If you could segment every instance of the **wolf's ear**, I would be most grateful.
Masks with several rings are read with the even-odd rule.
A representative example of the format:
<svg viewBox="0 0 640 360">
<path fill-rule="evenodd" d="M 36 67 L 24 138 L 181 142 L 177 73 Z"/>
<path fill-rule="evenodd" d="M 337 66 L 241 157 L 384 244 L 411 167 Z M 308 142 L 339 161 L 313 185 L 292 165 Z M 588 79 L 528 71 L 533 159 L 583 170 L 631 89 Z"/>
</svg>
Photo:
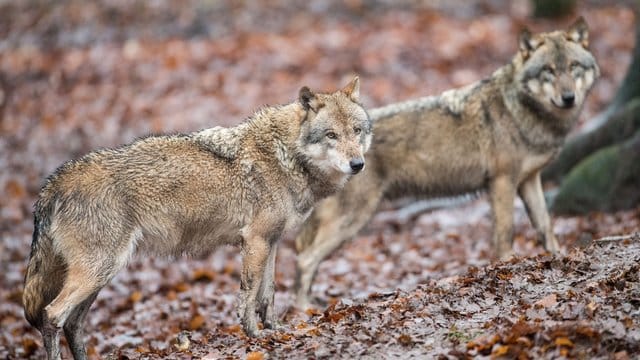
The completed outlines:
<svg viewBox="0 0 640 360">
<path fill-rule="evenodd" d="M 299 101 L 305 110 L 311 110 L 317 112 L 319 108 L 319 102 L 315 94 L 306 86 L 305 86 L 300 89 L 299 94 Z"/>
<path fill-rule="evenodd" d="M 355 76 L 349 84 L 344 87 L 341 91 L 348 96 L 351 100 L 355 102 L 359 102 L 359 88 L 360 90 L 359 77 Z"/>
<path fill-rule="evenodd" d="M 519 49 L 524 59 L 527 59 L 532 51 L 539 45 L 537 40 L 533 37 L 530 31 L 526 28 L 521 30 L 519 37 Z"/>
<path fill-rule="evenodd" d="M 588 26 L 586 22 L 581 15 L 569 28 L 566 32 L 566 38 L 571 41 L 581 44 L 584 48 L 588 48 L 589 42 Z"/>
</svg>

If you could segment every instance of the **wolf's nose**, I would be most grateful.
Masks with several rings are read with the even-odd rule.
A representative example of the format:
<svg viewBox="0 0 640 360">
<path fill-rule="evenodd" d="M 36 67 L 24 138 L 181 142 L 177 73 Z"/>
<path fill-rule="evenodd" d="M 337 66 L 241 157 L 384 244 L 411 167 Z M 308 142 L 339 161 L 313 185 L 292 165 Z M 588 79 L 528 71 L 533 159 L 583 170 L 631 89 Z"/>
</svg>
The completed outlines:
<svg viewBox="0 0 640 360">
<path fill-rule="evenodd" d="M 353 174 L 355 174 L 362 170 L 364 167 L 364 161 L 361 159 L 352 159 L 349 164 L 352 170 Z"/>
<path fill-rule="evenodd" d="M 561 96 L 562 100 L 564 105 L 568 107 L 573 105 L 575 100 L 575 94 L 572 92 L 563 92 Z"/>
</svg>

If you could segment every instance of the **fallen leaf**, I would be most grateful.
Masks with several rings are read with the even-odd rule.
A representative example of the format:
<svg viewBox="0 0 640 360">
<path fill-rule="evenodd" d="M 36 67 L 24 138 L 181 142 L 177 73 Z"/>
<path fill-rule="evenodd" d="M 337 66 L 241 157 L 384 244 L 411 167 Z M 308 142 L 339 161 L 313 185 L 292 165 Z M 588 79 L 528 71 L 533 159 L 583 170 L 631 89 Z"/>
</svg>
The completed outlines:
<svg viewBox="0 0 640 360">
<path fill-rule="evenodd" d="M 224 332 L 231 334 L 238 334 L 244 332 L 239 324 L 234 324 L 236 325 L 227 326 L 229 327 L 224 328 Z"/>
<path fill-rule="evenodd" d="M 410 346 L 414 343 L 412 338 L 410 335 L 406 334 L 402 334 L 398 337 L 398 341 L 401 345 L 406 346 Z"/>
<path fill-rule="evenodd" d="M 179 293 L 187 291 L 190 289 L 190 285 L 186 283 L 182 282 L 177 284 L 173 287 L 176 292 Z"/>
<path fill-rule="evenodd" d="M 509 346 L 507 345 L 500 345 L 502 346 L 498 346 L 492 353 L 492 357 L 496 357 L 505 356 L 509 351 Z"/>
<path fill-rule="evenodd" d="M 308 327 L 308 324 L 305 322 L 300 322 L 294 327 L 299 330 L 301 329 L 304 329 Z"/>
<path fill-rule="evenodd" d="M 517 343 L 526 348 L 531 348 L 533 345 L 532 341 L 527 337 L 521 336 L 516 339 L 516 343 Z"/>
<path fill-rule="evenodd" d="M 189 323 L 189 329 L 191 330 L 195 330 L 199 329 L 204 325 L 206 321 L 204 317 L 200 314 L 196 314 L 196 315 L 192 317 Z"/>
<path fill-rule="evenodd" d="M 631 358 L 626 350 L 622 350 L 613 354 L 613 359 L 616 360 L 628 360 Z"/>
<path fill-rule="evenodd" d="M 142 298 L 143 296 L 142 292 L 138 291 L 134 291 L 129 297 L 129 299 L 131 303 L 135 303 L 139 302 Z"/>
<path fill-rule="evenodd" d="M 565 337 L 559 337 L 555 339 L 554 342 L 556 345 L 557 346 L 562 346 L 573 347 L 574 345 L 572 341 L 569 338 Z"/>
<path fill-rule="evenodd" d="M 255 352 L 249 352 L 246 357 L 246 360 L 263 360 L 264 358 L 264 354 L 261 352 L 253 351 Z"/>
<path fill-rule="evenodd" d="M 5 194 L 8 196 L 15 198 L 23 198 L 26 194 L 26 190 L 22 184 L 16 180 L 15 179 L 11 179 L 6 182 L 5 187 Z"/>
<path fill-rule="evenodd" d="M 556 305 L 557 303 L 557 294 L 553 293 L 541 299 L 534 304 L 535 306 L 544 308 L 548 308 Z"/>
<path fill-rule="evenodd" d="M 192 276 L 192 280 L 198 282 L 196 281 L 211 282 L 215 278 L 215 274 L 213 271 L 206 269 L 197 269 L 199 270 L 195 270 Z"/>
<path fill-rule="evenodd" d="M 313 308 L 309 308 L 305 310 L 305 313 L 310 316 L 318 316 L 324 314 L 317 309 Z"/>
<path fill-rule="evenodd" d="M 135 349 L 136 352 L 138 353 L 142 353 L 142 354 L 150 352 L 150 349 L 148 347 L 144 346 L 137 346 Z"/>
</svg>

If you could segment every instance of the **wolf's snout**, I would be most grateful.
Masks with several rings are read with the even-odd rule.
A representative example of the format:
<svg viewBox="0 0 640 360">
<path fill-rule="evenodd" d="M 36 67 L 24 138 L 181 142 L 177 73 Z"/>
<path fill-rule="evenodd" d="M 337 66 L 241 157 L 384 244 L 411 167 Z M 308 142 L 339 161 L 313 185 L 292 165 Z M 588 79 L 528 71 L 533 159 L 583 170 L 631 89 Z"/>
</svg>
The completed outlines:
<svg viewBox="0 0 640 360">
<path fill-rule="evenodd" d="M 365 164 L 363 159 L 358 158 L 356 159 L 352 159 L 349 164 L 352 170 L 353 175 L 354 174 L 356 174 L 359 172 L 363 169 Z"/>
<path fill-rule="evenodd" d="M 561 94 L 561 98 L 564 106 L 566 107 L 570 107 L 574 105 L 575 99 L 575 93 L 570 91 L 566 92 L 564 92 Z"/>
</svg>

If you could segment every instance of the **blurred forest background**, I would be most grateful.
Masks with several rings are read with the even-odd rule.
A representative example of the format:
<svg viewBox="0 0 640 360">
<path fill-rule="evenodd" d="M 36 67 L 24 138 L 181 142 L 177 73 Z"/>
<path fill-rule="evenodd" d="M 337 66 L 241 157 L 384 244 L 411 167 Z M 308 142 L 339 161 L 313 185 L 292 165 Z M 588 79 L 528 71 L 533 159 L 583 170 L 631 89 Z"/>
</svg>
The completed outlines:
<svg viewBox="0 0 640 360">
<path fill-rule="evenodd" d="M 443 305 L 461 299 L 463 274 L 469 284 L 482 285 L 481 276 L 495 275 L 507 285 L 518 266 L 535 271 L 565 271 L 565 277 L 573 273 L 545 257 L 478 270 L 489 263 L 490 214 L 484 198 L 459 207 L 424 213 L 408 219 L 398 217 L 395 207 L 388 204 L 362 235 L 321 266 L 314 292 L 332 305 L 323 313 L 296 313 L 290 307 L 295 255 L 289 238 L 280 246 L 277 270 L 277 304 L 287 328 L 262 340 L 246 340 L 238 329 L 233 307 L 239 284 L 239 258 L 235 249 L 223 249 L 204 260 L 137 259 L 100 294 L 89 317 L 87 328 L 90 356 L 150 357 L 249 356 L 349 357 L 381 354 L 514 355 L 516 350 L 540 356 L 599 354 L 639 354 L 637 265 L 639 254 L 636 245 L 593 247 L 591 239 L 639 230 L 640 126 L 640 46 L 634 47 L 640 32 L 632 1 L 435 0 L 429 1 L 356 0 L 154 1 L 0 1 L 0 358 L 40 358 L 43 354 L 39 335 L 22 319 L 21 290 L 32 231 L 32 205 L 45 178 L 62 163 L 99 147 L 113 147 L 151 133 L 189 132 L 208 127 L 236 125 L 261 105 L 292 102 L 303 85 L 329 91 L 345 84 L 355 73 L 361 77 L 361 98 L 367 108 L 437 93 L 482 79 L 510 60 L 516 51 L 518 30 L 527 25 L 533 32 L 564 28 L 582 14 L 590 26 L 591 48 L 603 72 L 589 98 L 567 149 L 545 173 L 550 194 L 555 194 L 555 231 L 570 257 L 562 264 L 588 264 L 590 255 L 619 265 L 612 287 L 598 288 L 589 296 L 560 299 L 549 290 L 531 288 L 531 308 L 548 309 L 545 322 L 518 326 L 520 337 L 510 339 L 503 331 L 517 326 L 524 289 L 499 295 L 513 319 L 493 322 L 503 308 L 477 324 Z M 370 313 L 390 308 L 385 296 L 392 296 L 397 312 L 413 316 L 413 326 L 375 321 L 381 336 L 352 327 Z M 522 204 L 517 205 L 515 248 L 520 255 L 540 254 Z M 578 320 L 591 311 L 591 322 L 557 332 L 568 310 L 556 307 L 573 302 L 582 306 Z M 185 354 L 173 346 L 177 334 L 187 330 L 193 345 Z M 620 276 L 634 286 L 618 286 Z M 549 3 L 564 5 L 545 13 Z M 587 346 L 577 340 L 575 334 L 584 334 Z M 599 268 L 606 284 L 611 274 Z M 415 319 L 436 317 L 428 324 Z"/>
</svg>

